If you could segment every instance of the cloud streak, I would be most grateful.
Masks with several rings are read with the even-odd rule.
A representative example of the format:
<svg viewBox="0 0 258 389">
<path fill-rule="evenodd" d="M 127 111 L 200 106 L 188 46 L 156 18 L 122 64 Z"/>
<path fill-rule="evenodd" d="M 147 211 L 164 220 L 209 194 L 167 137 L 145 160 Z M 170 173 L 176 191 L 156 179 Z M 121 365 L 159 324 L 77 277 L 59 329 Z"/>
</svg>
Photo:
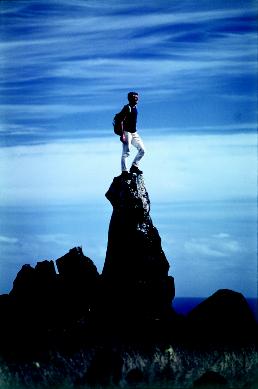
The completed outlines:
<svg viewBox="0 0 258 389">
<path fill-rule="evenodd" d="M 150 136 L 145 138 L 145 145 L 148 153 L 143 164 L 144 175 L 150 192 L 156 201 L 175 201 L 179 199 L 188 201 L 214 200 L 237 197 L 242 198 L 254 197 L 256 193 L 256 170 L 251 170 L 256 160 L 256 139 L 254 135 L 239 134 L 223 136 L 217 135 L 208 136 L 198 135 L 190 137 L 174 134 L 164 137 L 154 138 Z M 1 204 L 50 203 L 74 203 L 94 200 L 102 198 L 103 193 L 110 183 L 110 176 L 120 174 L 120 162 L 121 144 L 114 138 L 109 141 L 107 137 L 89 139 L 85 138 L 74 141 L 58 141 L 42 145 L 7 147 L 0 149 L 0 174 L 3 185 L 1 192 Z"/>
<path fill-rule="evenodd" d="M 2 126 L 23 128 L 29 142 L 29 132 L 27 128 L 44 128 L 45 139 L 53 139 L 53 133 L 59 138 L 69 130 L 69 123 L 60 125 L 59 121 L 70 115 L 80 128 L 84 124 L 102 134 L 104 125 L 96 124 L 93 113 L 103 112 L 111 117 L 117 108 L 117 99 L 123 91 L 137 88 L 143 93 L 146 104 L 156 103 L 166 105 L 175 102 L 179 99 L 185 105 L 185 100 L 197 98 L 202 94 L 211 99 L 223 95 L 223 99 L 232 105 L 233 97 L 237 105 L 237 97 L 254 102 L 256 93 L 240 87 L 238 80 L 241 76 L 243 85 L 254 79 L 256 64 L 256 46 L 255 11 L 251 2 L 247 8 L 235 3 L 233 7 L 226 7 L 221 3 L 217 7 L 213 5 L 208 7 L 201 2 L 199 8 L 191 1 L 184 7 L 173 4 L 144 1 L 139 7 L 124 1 L 119 3 L 111 1 L 108 6 L 103 2 L 88 2 L 75 1 L 72 7 L 68 2 L 48 1 L 41 5 L 37 2 L 15 1 L 1 3 L 2 18 L 4 22 L 0 42 L 0 60 L 3 76 L 0 82 L 0 107 L 4 115 Z M 174 121 L 180 121 L 180 111 L 176 110 Z M 21 139 L 13 138 L 14 144 L 20 143 Z M 169 112 L 162 114 L 169 117 Z"/>
<path fill-rule="evenodd" d="M 239 242 L 231 238 L 228 234 L 220 233 L 207 238 L 193 238 L 189 241 L 185 243 L 185 248 L 186 252 L 191 254 L 195 256 L 213 257 L 217 259 L 231 256 L 240 252 L 241 252 L 241 248 Z"/>
<path fill-rule="evenodd" d="M 144 12 L 142 7 L 139 12 L 134 6 L 124 3 L 116 8 L 100 7 L 91 3 L 86 6 L 76 2 L 70 17 L 65 6 L 49 7 L 38 14 L 23 1 L 23 10 L 9 7 L 10 11 L 5 17 L 5 34 L 11 38 L 0 42 L 0 50 L 4 73 L 4 90 L 12 93 L 12 84 L 36 81 L 50 83 L 52 79 L 65 84 L 70 80 L 83 80 L 87 89 L 86 95 L 97 95 L 100 91 L 108 93 L 125 88 L 133 73 L 135 85 L 150 93 L 150 89 L 165 88 L 178 94 L 193 90 L 197 91 L 204 84 L 199 82 L 211 78 L 231 74 L 249 74 L 254 71 L 256 43 L 255 32 L 247 29 L 240 32 L 222 31 L 223 23 L 235 22 L 241 24 L 242 18 L 254 18 L 254 10 L 241 8 L 231 9 L 212 9 L 204 11 L 179 12 L 174 10 L 170 12 L 161 8 L 156 12 L 153 8 Z M 74 97 L 74 88 L 80 90 L 81 84 L 69 89 Z M 12 33 L 12 28 L 19 29 L 19 34 Z M 199 37 L 193 37 L 197 30 Z M 65 85 L 61 85 L 60 95 Z M 200 30 L 204 31 L 200 38 Z M 97 15 L 99 9 L 103 10 Z"/>
<path fill-rule="evenodd" d="M 18 239 L 14 237 L 12 237 L 0 235 L 0 244 L 16 244 L 18 241 Z"/>
</svg>

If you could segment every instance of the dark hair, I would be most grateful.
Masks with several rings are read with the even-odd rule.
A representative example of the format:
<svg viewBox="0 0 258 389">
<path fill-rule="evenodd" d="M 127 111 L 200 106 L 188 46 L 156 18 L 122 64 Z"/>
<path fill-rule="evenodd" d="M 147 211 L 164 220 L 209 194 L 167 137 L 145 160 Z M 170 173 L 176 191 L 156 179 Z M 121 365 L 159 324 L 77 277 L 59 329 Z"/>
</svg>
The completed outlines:
<svg viewBox="0 0 258 389">
<path fill-rule="evenodd" d="M 135 92 L 132 91 L 128 93 L 128 100 L 130 100 L 130 98 L 134 95 L 139 95 L 137 94 L 139 93 Z"/>
</svg>

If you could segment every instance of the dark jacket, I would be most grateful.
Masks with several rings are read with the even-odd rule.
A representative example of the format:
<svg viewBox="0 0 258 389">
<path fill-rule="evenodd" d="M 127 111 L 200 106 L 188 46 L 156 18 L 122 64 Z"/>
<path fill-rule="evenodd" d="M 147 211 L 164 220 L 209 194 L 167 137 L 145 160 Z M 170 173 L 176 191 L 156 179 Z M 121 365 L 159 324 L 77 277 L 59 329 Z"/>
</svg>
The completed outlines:
<svg viewBox="0 0 258 389">
<path fill-rule="evenodd" d="M 137 116 L 138 114 L 137 109 L 136 107 L 132 107 L 128 104 L 124 106 L 121 112 L 121 115 L 124 119 L 123 126 L 123 130 L 131 133 L 135 133 L 137 130 L 136 126 L 137 124 Z"/>
</svg>

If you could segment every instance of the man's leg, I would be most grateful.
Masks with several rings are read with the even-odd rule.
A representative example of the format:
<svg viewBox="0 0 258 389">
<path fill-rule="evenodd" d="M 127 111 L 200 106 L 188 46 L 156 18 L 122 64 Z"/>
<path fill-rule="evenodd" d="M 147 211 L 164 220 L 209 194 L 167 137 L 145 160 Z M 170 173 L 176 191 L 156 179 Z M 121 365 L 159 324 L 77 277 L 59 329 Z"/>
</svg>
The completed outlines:
<svg viewBox="0 0 258 389">
<path fill-rule="evenodd" d="M 144 145 L 142 140 L 138 134 L 137 132 L 136 132 L 132 134 L 132 140 L 131 142 L 133 146 L 137 148 L 138 152 L 135 157 L 133 161 L 132 166 L 134 166 L 138 167 L 139 162 L 144 155 L 145 154 L 145 150 Z"/>
<path fill-rule="evenodd" d="M 127 167 L 126 160 L 129 156 L 130 154 L 130 150 L 132 138 L 132 134 L 128 132 L 125 132 L 125 136 L 126 140 L 125 143 L 122 144 L 122 151 L 121 164 L 121 168 L 122 172 L 124 171 L 128 171 Z"/>
</svg>

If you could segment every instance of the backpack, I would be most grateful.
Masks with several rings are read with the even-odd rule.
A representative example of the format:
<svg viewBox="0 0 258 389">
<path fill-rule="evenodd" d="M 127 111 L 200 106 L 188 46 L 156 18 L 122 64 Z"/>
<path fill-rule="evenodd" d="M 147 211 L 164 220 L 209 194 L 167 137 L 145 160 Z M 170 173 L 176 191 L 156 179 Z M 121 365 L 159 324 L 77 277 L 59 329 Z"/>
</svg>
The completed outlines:
<svg viewBox="0 0 258 389">
<path fill-rule="evenodd" d="M 124 111 L 123 113 L 124 108 L 123 107 L 122 111 L 116 114 L 113 119 L 113 123 L 114 133 L 117 135 L 122 136 L 123 130 L 123 123 L 126 118 L 126 114 L 124 117 Z M 129 108 L 129 113 L 131 112 L 131 108 L 130 105 L 128 105 L 124 106 Z"/>
</svg>

